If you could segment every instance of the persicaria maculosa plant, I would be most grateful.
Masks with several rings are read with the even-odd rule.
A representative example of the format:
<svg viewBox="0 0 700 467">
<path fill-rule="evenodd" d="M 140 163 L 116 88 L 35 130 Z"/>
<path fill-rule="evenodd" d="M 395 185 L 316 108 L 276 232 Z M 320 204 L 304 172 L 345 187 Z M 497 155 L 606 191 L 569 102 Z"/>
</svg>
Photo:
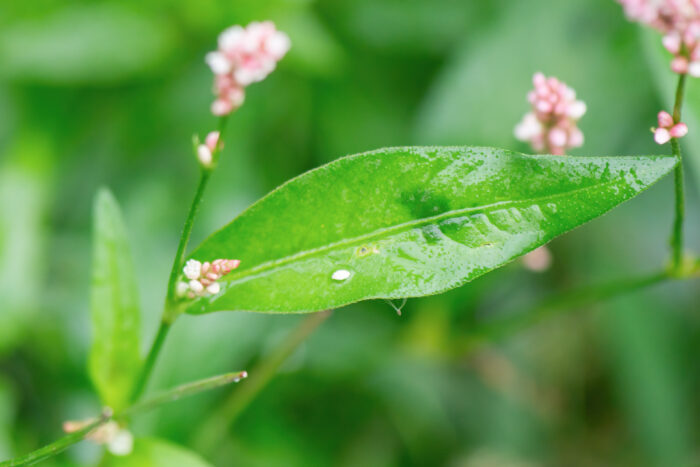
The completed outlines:
<svg viewBox="0 0 700 467">
<path fill-rule="evenodd" d="M 679 139 L 689 131 L 680 118 L 686 75 L 700 76 L 700 6 L 693 0 L 644 1 L 619 0 L 629 17 L 661 30 L 665 47 L 674 55 L 670 66 L 679 76 L 674 112 L 659 112 L 653 138 L 660 144 L 671 143 L 672 155 L 618 156 L 567 156 L 568 151 L 584 146 L 584 135 L 577 125 L 588 109 L 572 88 L 557 78 L 535 73 L 533 90 L 526 96 L 531 108 L 515 128 L 516 137 L 532 146 L 532 156 L 500 148 L 460 146 L 386 148 L 344 157 L 306 173 L 278 187 L 188 253 L 188 243 L 202 197 L 222 155 L 228 116 L 242 105 L 249 86 L 266 78 L 290 49 L 290 39 L 270 22 L 252 23 L 246 27 L 234 26 L 221 33 L 216 50 L 205 57 L 214 75 L 214 97 L 210 112 L 219 119 L 218 126 L 201 139 L 195 135 L 193 157 L 199 165 L 200 179 L 186 219 L 169 278 L 161 323 L 144 360 L 139 353 L 140 314 L 133 268 L 118 203 L 107 190 L 101 190 L 95 199 L 92 296 L 93 343 L 88 370 L 105 409 L 92 419 L 65 422 L 66 436 L 43 448 L 0 465 L 24 465 L 39 462 L 86 438 L 106 446 L 112 455 L 128 456 L 139 441 L 129 430 L 129 422 L 143 411 L 166 402 L 246 378 L 247 372 L 239 371 L 187 384 L 156 395 L 143 396 L 158 356 L 173 324 L 183 313 L 200 314 L 221 311 L 312 313 L 302 324 L 295 342 L 276 354 L 277 360 L 307 336 L 328 314 L 321 312 L 366 299 L 403 299 L 439 293 L 461 285 L 521 257 L 531 269 L 545 269 L 551 256 L 544 246 L 549 240 L 599 216 L 642 192 L 673 170 L 675 177 L 675 219 L 672 229 L 670 263 L 648 277 L 623 281 L 624 287 L 603 285 L 593 297 L 602 298 L 665 280 L 692 278 L 700 273 L 698 259 L 683 252 L 683 175 Z M 274 371 L 275 365 L 263 365 L 259 376 L 251 369 L 258 390 Z"/>
</svg>

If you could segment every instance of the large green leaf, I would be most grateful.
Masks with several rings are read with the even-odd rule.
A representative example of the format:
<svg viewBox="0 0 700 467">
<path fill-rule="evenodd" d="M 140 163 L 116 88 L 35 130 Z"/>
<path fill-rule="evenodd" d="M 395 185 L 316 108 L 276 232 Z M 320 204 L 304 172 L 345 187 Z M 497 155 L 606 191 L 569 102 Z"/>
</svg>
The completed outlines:
<svg viewBox="0 0 700 467">
<path fill-rule="evenodd" d="M 473 279 L 541 245 L 552 238 L 602 214 L 648 187 L 673 168 L 677 159 L 665 156 L 593 157 L 530 156 L 499 149 L 472 147 L 406 147 L 380 150 L 346 157 L 311 171 L 281 186 L 205 241 L 191 256 L 196 259 L 239 258 L 242 266 L 226 277 L 220 294 L 201 299 L 187 310 L 192 313 L 226 310 L 290 312 L 315 311 L 372 298 L 414 297 L 442 292 Z M 332 275 L 341 269 L 351 273 L 346 280 L 333 280 Z"/>
<path fill-rule="evenodd" d="M 91 308 L 93 332 L 89 364 L 90 375 L 103 402 L 116 410 L 123 408 L 127 402 L 134 379 L 140 367 L 139 346 L 140 319 L 135 277 L 126 235 L 126 231 L 117 202 L 108 190 L 103 189 L 98 192 L 94 205 L 94 233 Z"/>
<path fill-rule="evenodd" d="M 190 451 L 185 448 L 166 441 L 153 438 L 142 438 L 135 441 L 133 452 L 126 456 L 116 456 L 107 454 L 100 465 L 104 467 L 211 467 L 211 465 L 194 452 Z"/>
</svg>

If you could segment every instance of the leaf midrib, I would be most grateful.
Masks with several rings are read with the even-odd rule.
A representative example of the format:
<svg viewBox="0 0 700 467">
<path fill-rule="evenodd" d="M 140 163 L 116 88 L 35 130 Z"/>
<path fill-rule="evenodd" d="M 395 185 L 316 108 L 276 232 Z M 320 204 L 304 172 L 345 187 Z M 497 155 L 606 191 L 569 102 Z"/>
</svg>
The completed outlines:
<svg viewBox="0 0 700 467">
<path fill-rule="evenodd" d="M 606 186 L 618 183 L 622 180 L 619 178 L 605 183 L 596 183 L 564 192 L 556 193 L 523 200 L 507 200 L 475 207 L 465 208 L 448 211 L 434 216 L 414 220 L 388 227 L 378 229 L 363 235 L 335 242 L 319 247 L 306 250 L 284 257 L 259 264 L 234 276 L 228 281 L 229 285 L 237 283 L 246 278 L 279 266 L 283 266 L 303 258 L 312 256 L 322 252 L 340 247 L 345 247 L 387 234 L 408 230 L 419 226 L 464 214 L 490 210 L 499 206 L 506 206 L 511 207 L 526 203 L 536 203 L 587 190 L 595 187 Z"/>
</svg>

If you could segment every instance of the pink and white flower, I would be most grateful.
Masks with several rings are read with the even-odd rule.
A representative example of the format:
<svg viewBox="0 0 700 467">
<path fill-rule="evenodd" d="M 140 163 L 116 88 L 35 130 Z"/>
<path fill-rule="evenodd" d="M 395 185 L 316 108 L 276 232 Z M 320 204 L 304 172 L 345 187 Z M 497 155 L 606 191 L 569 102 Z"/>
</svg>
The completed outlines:
<svg viewBox="0 0 700 467">
<path fill-rule="evenodd" d="M 680 138 L 684 136 L 688 133 L 688 128 L 686 124 L 681 122 L 676 123 L 673 118 L 668 112 L 660 111 L 658 114 L 657 119 L 659 127 L 657 128 L 652 128 L 655 142 L 659 144 L 665 144 L 673 138 Z"/>
<path fill-rule="evenodd" d="M 229 273 L 240 265 L 240 260 L 217 259 L 211 262 L 202 262 L 193 259 L 189 259 L 183 269 L 184 280 L 179 281 L 176 285 L 176 295 L 179 297 L 185 297 L 191 299 L 218 294 L 221 289 L 220 283 L 216 282 L 221 278 Z"/>
<path fill-rule="evenodd" d="M 582 100 L 577 100 L 575 91 L 554 77 L 547 78 L 541 73 L 536 73 L 533 78 L 534 89 L 527 96 L 532 108 L 515 128 L 515 135 L 518 140 L 529 142 L 534 150 L 541 153 L 549 153 L 555 155 L 564 155 L 568 149 L 582 146 L 584 139 L 583 134 L 577 126 L 577 122 L 586 113 L 586 105 Z"/>
<path fill-rule="evenodd" d="M 676 73 L 700 77 L 700 0 L 617 0 L 623 7 L 626 15 L 630 20 L 639 22 L 657 30 L 664 35 L 662 41 L 664 46 L 674 57 L 671 62 L 671 69 Z"/>
<path fill-rule="evenodd" d="M 284 33 L 277 30 L 273 22 L 269 21 L 250 23 L 247 27 L 233 26 L 223 31 L 220 35 L 218 41 L 218 50 L 207 54 L 205 60 L 215 75 L 214 92 L 217 97 L 212 106 L 211 111 L 219 117 L 228 114 L 242 105 L 245 95 L 244 88 L 253 83 L 261 81 L 267 77 L 276 67 L 277 62 L 282 59 L 291 46 L 290 38 Z"/>
<path fill-rule="evenodd" d="M 221 151 L 223 145 L 219 146 L 219 141 L 220 133 L 217 131 L 211 131 L 206 137 L 204 143 L 197 146 L 197 157 L 201 165 L 205 168 L 211 168 L 214 162 L 214 156 L 220 149 Z"/>
</svg>

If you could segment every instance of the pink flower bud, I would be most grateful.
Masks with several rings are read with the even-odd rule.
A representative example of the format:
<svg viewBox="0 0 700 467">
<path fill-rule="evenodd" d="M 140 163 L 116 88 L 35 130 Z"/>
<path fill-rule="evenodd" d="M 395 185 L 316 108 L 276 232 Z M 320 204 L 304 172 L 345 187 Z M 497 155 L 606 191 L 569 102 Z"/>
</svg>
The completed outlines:
<svg viewBox="0 0 700 467">
<path fill-rule="evenodd" d="M 567 134 L 563 129 L 559 128 L 554 128 L 550 130 L 548 139 L 550 143 L 553 147 L 565 147 L 567 140 Z"/>
<path fill-rule="evenodd" d="M 221 116 L 228 115 L 234 108 L 233 104 L 229 101 L 222 99 L 217 99 L 212 103 L 211 110 L 212 113 L 217 116 Z"/>
<path fill-rule="evenodd" d="M 663 128 L 667 128 L 671 127 L 674 123 L 673 117 L 667 112 L 665 111 L 660 111 L 658 114 L 657 118 L 658 122 L 658 125 Z"/>
<path fill-rule="evenodd" d="M 542 246 L 528 253 L 522 257 L 522 262 L 526 268 L 534 272 L 544 272 L 551 266 L 552 260 L 552 256 L 549 250 L 546 246 Z"/>
<path fill-rule="evenodd" d="M 217 146 L 219 141 L 220 133 L 217 131 L 213 131 L 209 133 L 208 134 L 205 139 L 205 144 L 209 149 L 212 153 L 217 150 Z M 224 146 L 222 146 L 218 149 L 220 149 Z"/>
<path fill-rule="evenodd" d="M 669 130 L 669 132 L 670 136 L 674 138 L 680 138 L 684 136 L 688 133 L 688 128 L 686 124 L 684 123 L 679 123 L 675 125 Z"/>
<path fill-rule="evenodd" d="M 675 57 L 671 62 L 671 70 L 676 73 L 683 74 L 687 73 L 688 69 L 688 60 L 684 57 Z"/>
<path fill-rule="evenodd" d="M 543 73 L 539 72 L 538 72 L 534 74 L 533 79 L 533 84 L 536 88 L 539 87 L 544 86 L 546 83 L 546 79 Z"/>
<path fill-rule="evenodd" d="M 675 33 L 671 33 L 663 36 L 662 42 L 665 48 L 671 53 L 675 55 L 680 51 L 681 47 L 681 38 L 679 34 Z"/>
<path fill-rule="evenodd" d="M 671 136 L 669 130 L 665 128 L 657 128 L 654 132 L 654 139 L 657 144 L 664 144 L 671 140 Z"/>
<path fill-rule="evenodd" d="M 568 110 L 568 116 L 575 120 L 579 119 L 586 113 L 587 107 L 583 101 L 577 100 L 570 104 Z"/>
<path fill-rule="evenodd" d="M 568 140 L 568 144 L 573 148 L 581 147 L 584 142 L 584 136 L 582 131 L 579 128 L 575 127 L 570 132 Z"/>
<path fill-rule="evenodd" d="M 228 57 L 224 54 L 218 51 L 208 53 L 205 57 L 205 61 L 209 66 L 214 74 L 221 75 L 229 73 L 232 69 L 232 64 Z"/>
</svg>

